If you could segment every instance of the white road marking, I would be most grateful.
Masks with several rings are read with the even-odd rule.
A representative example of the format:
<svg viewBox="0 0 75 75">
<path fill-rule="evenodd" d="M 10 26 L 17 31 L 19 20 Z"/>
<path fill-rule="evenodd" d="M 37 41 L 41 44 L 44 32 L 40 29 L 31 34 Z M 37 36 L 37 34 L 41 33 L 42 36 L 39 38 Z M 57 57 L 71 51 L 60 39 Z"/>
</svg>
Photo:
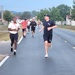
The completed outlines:
<svg viewBox="0 0 75 75">
<path fill-rule="evenodd" d="M 0 68 L 4 63 L 9 57 L 10 56 L 6 56 L 0 63 Z"/>
<path fill-rule="evenodd" d="M 72 48 L 75 49 L 75 47 Z"/>
<path fill-rule="evenodd" d="M 0 63 L 0 68 L 2 66 L 9 57 L 10 56 L 6 56 Z M 23 37 L 21 37 L 17 44 L 20 44 L 21 40 L 22 42 Z"/>
<path fill-rule="evenodd" d="M 20 44 L 21 40 L 22 42 L 23 37 L 21 37 L 17 44 Z"/>
<path fill-rule="evenodd" d="M 66 40 L 65 42 L 67 42 Z"/>
</svg>

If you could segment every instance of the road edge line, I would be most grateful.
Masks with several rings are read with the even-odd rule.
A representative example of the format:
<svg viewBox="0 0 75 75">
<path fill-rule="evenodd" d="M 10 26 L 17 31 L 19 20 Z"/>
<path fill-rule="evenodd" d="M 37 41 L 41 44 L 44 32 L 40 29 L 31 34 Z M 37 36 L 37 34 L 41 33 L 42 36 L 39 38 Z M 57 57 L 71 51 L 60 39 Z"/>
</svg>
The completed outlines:
<svg viewBox="0 0 75 75">
<path fill-rule="evenodd" d="M 10 56 L 6 56 L 0 63 L 0 68 L 2 66 L 9 57 Z"/>
<path fill-rule="evenodd" d="M 9 57 L 10 56 L 6 56 L 0 63 L 0 68 L 2 66 Z M 23 37 L 21 37 L 17 44 L 20 44 L 21 40 L 22 42 Z"/>
<path fill-rule="evenodd" d="M 22 42 L 23 37 L 21 37 L 17 44 L 20 44 L 21 40 Z"/>
</svg>

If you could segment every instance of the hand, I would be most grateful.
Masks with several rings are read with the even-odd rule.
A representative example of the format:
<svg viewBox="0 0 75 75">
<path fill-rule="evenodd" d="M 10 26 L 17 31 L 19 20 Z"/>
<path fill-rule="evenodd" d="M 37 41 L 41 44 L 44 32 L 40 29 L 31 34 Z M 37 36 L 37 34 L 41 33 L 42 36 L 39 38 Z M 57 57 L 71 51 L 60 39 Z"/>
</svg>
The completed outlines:
<svg viewBox="0 0 75 75">
<path fill-rule="evenodd" d="M 42 32 L 42 30 L 39 30 L 39 32 Z"/>
<path fill-rule="evenodd" d="M 51 29 L 51 27 L 48 27 L 47 30 L 50 31 Z"/>
</svg>

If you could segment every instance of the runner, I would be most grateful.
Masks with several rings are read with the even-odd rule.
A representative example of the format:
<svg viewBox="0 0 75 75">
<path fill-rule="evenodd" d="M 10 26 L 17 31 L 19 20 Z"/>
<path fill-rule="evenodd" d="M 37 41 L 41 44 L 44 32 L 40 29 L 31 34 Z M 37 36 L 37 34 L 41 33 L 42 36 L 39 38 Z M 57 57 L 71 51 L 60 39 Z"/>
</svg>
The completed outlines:
<svg viewBox="0 0 75 75">
<path fill-rule="evenodd" d="M 28 30 L 28 34 L 30 31 L 30 20 L 28 20 L 27 28 Z"/>
<path fill-rule="evenodd" d="M 21 22 L 22 28 L 23 37 L 26 38 L 26 32 L 27 24 L 27 20 L 25 18 L 23 22 Z"/>
<path fill-rule="evenodd" d="M 53 33 L 53 29 L 57 27 L 54 22 L 50 20 L 50 17 L 47 13 L 45 16 L 44 14 L 44 18 L 45 20 L 43 22 L 43 26 L 41 30 L 40 29 L 40 33 L 43 29 L 44 31 L 44 36 L 43 34 L 44 42 L 45 49 L 46 55 L 45 56 L 47 59 L 48 55 L 48 49 L 51 45 Z"/>
<path fill-rule="evenodd" d="M 30 24 L 32 33 L 32 37 L 34 37 L 35 29 L 35 28 L 37 24 L 35 21 L 35 19 L 32 19 L 31 23 Z"/>
<path fill-rule="evenodd" d="M 13 22 L 10 23 L 8 27 L 8 29 L 10 33 L 11 46 L 11 52 L 15 51 L 14 52 L 14 55 L 16 55 L 17 44 L 18 38 L 18 32 L 20 28 L 20 25 L 16 22 L 17 18 L 13 18 Z M 14 48 L 13 50 L 13 46 L 14 44 Z"/>
</svg>

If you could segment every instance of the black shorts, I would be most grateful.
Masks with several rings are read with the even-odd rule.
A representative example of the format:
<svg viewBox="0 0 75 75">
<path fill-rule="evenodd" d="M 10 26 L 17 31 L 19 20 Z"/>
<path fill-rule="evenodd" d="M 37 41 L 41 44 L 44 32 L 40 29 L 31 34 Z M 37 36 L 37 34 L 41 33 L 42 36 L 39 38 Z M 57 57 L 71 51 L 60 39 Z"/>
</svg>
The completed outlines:
<svg viewBox="0 0 75 75">
<path fill-rule="evenodd" d="M 28 29 L 30 29 L 30 26 L 27 26 Z"/>
<path fill-rule="evenodd" d="M 18 33 L 14 34 L 11 34 L 10 32 L 10 38 L 13 43 L 15 39 L 17 42 L 18 40 Z"/>
<path fill-rule="evenodd" d="M 48 41 L 48 43 L 51 43 L 52 41 L 52 35 L 43 35 L 44 41 Z"/>
<path fill-rule="evenodd" d="M 26 28 L 25 28 L 21 30 L 23 31 L 22 32 L 26 31 Z"/>
<path fill-rule="evenodd" d="M 35 27 L 31 27 L 31 31 L 35 32 Z"/>
</svg>

